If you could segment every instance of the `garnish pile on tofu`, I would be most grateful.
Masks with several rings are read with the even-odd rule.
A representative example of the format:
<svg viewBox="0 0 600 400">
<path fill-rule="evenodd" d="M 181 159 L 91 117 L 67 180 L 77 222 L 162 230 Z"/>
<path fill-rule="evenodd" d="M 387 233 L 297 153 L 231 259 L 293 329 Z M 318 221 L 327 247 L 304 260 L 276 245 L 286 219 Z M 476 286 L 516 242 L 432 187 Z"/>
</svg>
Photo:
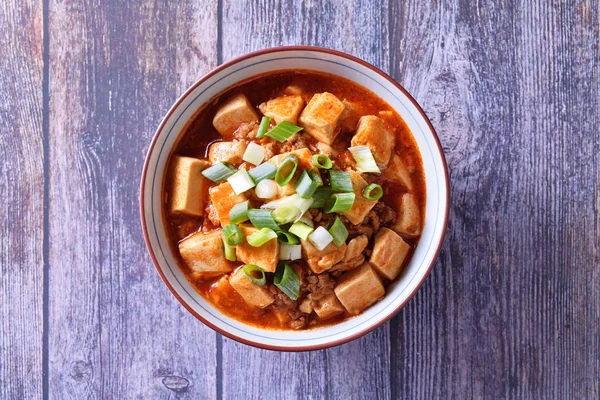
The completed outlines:
<svg viewBox="0 0 600 400">
<path fill-rule="evenodd" d="M 265 320 L 261 326 L 277 329 L 301 329 L 334 322 L 360 313 L 385 296 L 387 284 L 398 277 L 422 229 L 422 202 L 413 189 L 415 182 L 415 167 L 397 151 L 393 120 L 386 120 L 386 115 L 396 115 L 387 109 L 373 115 L 359 115 L 352 102 L 325 91 L 308 95 L 299 88 L 289 87 L 283 95 L 263 99 L 255 106 L 243 92 L 224 98 L 215 109 L 212 124 L 221 137 L 206 148 L 206 158 L 172 155 L 166 187 L 168 215 L 193 217 L 198 223 L 195 230 L 180 240 L 177 245 L 187 273 L 194 281 L 211 283 L 207 297 L 226 313 L 239 316 L 244 309 Z"/>
</svg>

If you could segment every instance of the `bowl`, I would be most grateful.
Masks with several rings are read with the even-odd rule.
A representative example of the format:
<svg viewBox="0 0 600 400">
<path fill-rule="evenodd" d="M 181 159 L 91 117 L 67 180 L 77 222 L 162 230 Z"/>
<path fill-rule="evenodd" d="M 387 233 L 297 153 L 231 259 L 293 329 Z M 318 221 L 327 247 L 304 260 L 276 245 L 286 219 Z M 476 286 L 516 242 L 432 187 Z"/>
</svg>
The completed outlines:
<svg viewBox="0 0 600 400">
<path fill-rule="evenodd" d="M 338 51 L 317 47 L 296 46 L 267 49 L 247 54 L 218 67 L 199 80 L 182 95 L 167 113 L 155 134 L 146 157 L 141 180 L 140 197 L 141 222 L 148 250 L 159 274 L 171 292 L 187 310 L 209 327 L 230 338 L 249 345 L 272 350 L 295 351 L 315 350 L 342 344 L 366 334 L 384 323 L 396 314 L 417 292 L 434 266 L 441 247 L 446 229 L 449 209 L 449 181 L 446 161 L 438 138 L 428 118 L 412 96 L 400 85 L 381 70 L 358 58 Z M 302 69 L 319 71 L 341 76 L 367 88 L 384 100 L 402 116 L 411 130 L 421 152 L 426 180 L 426 214 L 422 236 L 412 258 L 397 281 L 390 286 L 386 296 L 361 314 L 335 325 L 301 331 L 267 330 L 243 324 L 223 314 L 198 294 L 178 266 L 167 239 L 161 205 L 163 179 L 170 152 L 185 125 L 200 107 L 234 84 L 263 73 L 290 69 Z"/>
</svg>

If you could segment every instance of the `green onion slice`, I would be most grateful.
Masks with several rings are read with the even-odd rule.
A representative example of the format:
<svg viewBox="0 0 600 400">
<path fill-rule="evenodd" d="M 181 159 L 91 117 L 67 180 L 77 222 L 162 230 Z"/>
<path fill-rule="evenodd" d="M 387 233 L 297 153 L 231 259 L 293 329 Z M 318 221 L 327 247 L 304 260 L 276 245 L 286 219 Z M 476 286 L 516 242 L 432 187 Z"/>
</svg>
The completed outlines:
<svg viewBox="0 0 600 400">
<path fill-rule="evenodd" d="M 270 179 L 274 177 L 278 168 L 269 162 L 265 162 L 257 167 L 252 169 L 248 172 L 251 178 L 253 179 L 255 183 L 259 183 L 261 181 L 265 179 Z"/>
<path fill-rule="evenodd" d="M 296 133 L 302 130 L 303 128 L 290 123 L 286 121 L 282 121 L 276 125 L 276 126 L 266 133 L 266 135 L 278 141 L 279 142 L 283 142 L 291 137 Z"/>
<path fill-rule="evenodd" d="M 304 170 L 300 176 L 296 184 L 295 189 L 298 194 L 303 198 L 311 198 L 316 190 L 320 185 L 318 181 L 313 180 L 310 176 L 307 170 Z"/>
<path fill-rule="evenodd" d="M 263 116 L 260 123 L 257 133 L 256 138 L 263 138 L 266 134 L 270 124 L 271 119 L 272 118 L 267 116 Z"/>
<path fill-rule="evenodd" d="M 229 164 L 220 162 L 215 164 L 210 167 L 205 169 L 201 172 L 203 176 L 212 181 L 218 183 L 225 181 L 228 178 L 235 174 L 238 170 Z"/>
<path fill-rule="evenodd" d="M 355 193 L 336 193 L 331 195 L 331 196 L 324 205 L 324 209 L 326 213 L 334 213 L 344 212 L 350 210 L 354 202 L 355 198 Z"/>
<path fill-rule="evenodd" d="M 375 160 L 369 147 L 367 146 L 355 146 L 348 149 L 351 153 L 357 164 L 356 166 L 359 171 L 364 172 L 371 173 L 375 173 L 379 174 L 381 172 Z"/>
<path fill-rule="evenodd" d="M 307 240 L 308 236 L 315 230 L 313 228 L 309 226 L 302 222 L 295 222 L 289 229 L 288 231 L 293 234 L 299 237 L 303 240 Z"/>
<path fill-rule="evenodd" d="M 296 301 L 299 295 L 300 287 L 300 278 L 296 272 L 289 264 L 285 263 L 280 263 L 278 266 L 274 276 L 274 280 L 273 281 L 276 287 L 277 287 L 291 299 Z"/>
<path fill-rule="evenodd" d="M 231 246 L 229 246 L 225 241 L 223 242 L 224 246 L 224 250 L 225 258 L 230 261 L 237 261 L 236 252 L 235 247 Z"/>
<path fill-rule="evenodd" d="M 318 171 L 316 170 L 311 169 L 307 170 L 308 174 L 312 181 L 317 183 L 319 187 L 323 185 L 323 181 Z"/>
<path fill-rule="evenodd" d="M 310 208 L 313 209 L 318 208 L 322 208 L 331 195 L 331 189 L 328 187 L 321 187 L 317 189 L 313 195 L 313 200 L 314 200 Z"/>
<path fill-rule="evenodd" d="M 255 183 L 246 170 L 240 169 L 233 175 L 228 178 L 227 179 L 236 195 L 238 195 L 254 187 Z"/>
<path fill-rule="evenodd" d="M 231 223 L 223 228 L 222 233 L 223 238 L 225 242 L 228 246 L 235 246 L 240 244 L 243 240 L 243 234 L 240 229 L 236 224 Z"/>
<path fill-rule="evenodd" d="M 299 241 L 298 237 L 293 234 L 289 232 L 282 231 L 278 231 L 280 232 L 277 232 L 278 239 L 280 243 L 294 245 L 292 244 L 297 244 L 300 242 Z"/>
<path fill-rule="evenodd" d="M 343 223 L 340 218 L 337 214 L 333 221 L 329 226 L 328 231 L 333 238 L 334 243 L 338 248 L 344 244 L 349 235 L 348 231 Z"/>
<path fill-rule="evenodd" d="M 383 190 L 381 186 L 377 184 L 373 183 L 365 187 L 363 191 L 363 197 L 369 200 L 379 200 L 383 195 Z"/>
<path fill-rule="evenodd" d="M 295 154 L 290 154 L 284 159 L 278 167 L 275 176 L 275 180 L 278 185 L 282 187 L 289 183 L 292 179 L 297 169 L 299 160 Z"/>
<path fill-rule="evenodd" d="M 230 222 L 233 224 L 238 224 L 247 221 L 248 219 L 249 202 L 248 200 L 241 203 L 234 205 L 231 209 L 229 213 Z"/>
<path fill-rule="evenodd" d="M 277 238 L 277 234 L 274 230 L 267 228 L 263 228 L 258 231 L 247 237 L 246 239 L 249 244 L 254 247 L 259 247 L 265 244 L 271 240 Z"/>
<path fill-rule="evenodd" d="M 279 225 L 290 223 L 297 220 L 302 216 L 302 212 L 300 208 L 294 205 L 283 205 L 278 207 L 272 211 L 272 216 L 276 223 L 281 224 Z"/>
<path fill-rule="evenodd" d="M 259 286 L 264 286 L 266 283 L 266 276 L 264 270 L 260 267 L 256 265 L 252 264 L 247 264 L 243 266 L 243 271 L 248 279 L 253 283 Z"/>
<path fill-rule="evenodd" d="M 327 155 L 323 154 L 314 154 L 312 157 L 312 161 L 315 166 L 321 169 L 331 169 L 333 165 L 331 160 Z"/>
<path fill-rule="evenodd" d="M 353 190 L 351 176 L 349 172 L 340 171 L 336 170 L 330 170 L 329 172 L 330 182 L 331 188 L 333 192 L 352 192 Z"/>
<path fill-rule="evenodd" d="M 253 226 L 259 229 L 267 228 L 277 231 L 281 229 L 279 227 L 272 215 L 272 211 L 267 209 L 249 209 L 247 213 L 250 220 Z"/>
<path fill-rule="evenodd" d="M 298 194 L 294 194 L 289 196 L 283 197 L 279 199 L 271 201 L 261 206 L 261 209 L 276 209 L 283 206 L 294 206 L 298 208 L 300 212 L 297 218 L 292 222 L 295 222 L 300 219 L 313 203 L 313 199 L 307 199 L 301 198 Z"/>
<path fill-rule="evenodd" d="M 242 157 L 242 160 L 250 163 L 254 165 L 260 165 L 264 158 L 265 153 L 265 149 L 261 146 L 253 142 L 249 142 L 247 146 L 245 151 Z"/>
</svg>

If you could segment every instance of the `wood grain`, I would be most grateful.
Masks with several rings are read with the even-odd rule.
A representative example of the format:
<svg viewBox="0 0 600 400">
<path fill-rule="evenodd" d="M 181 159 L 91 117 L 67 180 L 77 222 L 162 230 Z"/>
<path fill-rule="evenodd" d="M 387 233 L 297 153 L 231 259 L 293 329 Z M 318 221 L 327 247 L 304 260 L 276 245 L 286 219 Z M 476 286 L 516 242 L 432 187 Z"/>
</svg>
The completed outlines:
<svg viewBox="0 0 600 400">
<path fill-rule="evenodd" d="M 42 392 L 43 304 L 43 286 L 44 266 L 43 247 L 44 225 L 44 158 L 43 135 L 43 38 L 42 8 L 40 2 L 25 1 L 4 1 L 0 3 L 0 153 L 2 157 L 0 164 L 0 393 L 1 399 L 18 398 L 39 398 Z"/>
<path fill-rule="evenodd" d="M 215 334 L 184 310 L 162 283 L 147 254 L 139 223 L 138 186 L 144 157 L 152 135 L 168 108 L 187 87 L 216 64 L 216 6 L 209 2 L 178 2 L 176 6 L 167 1 L 129 2 L 126 7 L 119 1 L 66 2 L 51 0 L 50 5 L 50 205 L 49 372 L 50 397 L 59 398 L 215 398 Z"/>
</svg>

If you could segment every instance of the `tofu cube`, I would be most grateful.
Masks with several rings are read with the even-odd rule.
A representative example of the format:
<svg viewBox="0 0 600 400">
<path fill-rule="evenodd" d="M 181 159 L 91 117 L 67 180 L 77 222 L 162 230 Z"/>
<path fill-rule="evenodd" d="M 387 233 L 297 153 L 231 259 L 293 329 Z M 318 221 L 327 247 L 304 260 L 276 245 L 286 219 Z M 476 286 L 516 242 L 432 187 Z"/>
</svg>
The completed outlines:
<svg viewBox="0 0 600 400">
<path fill-rule="evenodd" d="M 204 199 L 205 187 L 210 183 L 202 176 L 201 171 L 210 166 L 206 161 L 188 157 L 175 156 L 172 161 L 171 166 L 171 174 L 169 194 L 169 208 L 172 213 L 179 214 L 184 214 L 196 216 L 202 216 L 204 209 Z"/>
<path fill-rule="evenodd" d="M 283 96 L 275 98 L 263 103 L 259 107 L 260 111 L 265 115 L 274 119 L 275 123 L 279 123 L 285 121 L 296 125 L 297 123 L 298 117 L 304 106 L 304 101 L 301 96 L 296 95 L 294 96 Z"/>
<path fill-rule="evenodd" d="M 367 181 L 363 179 L 359 172 L 349 171 L 351 177 L 353 188 L 355 195 L 355 200 L 350 210 L 342 213 L 352 224 L 357 225 L 363 222 L 364 219 L 377 202 L 376 200 L 369 200 L 363 197 L 363 189 L 368 185 Z"/>
<path fill-rule="evenodd" d="M 259 116 L 252 105 L 244 94 L 238 94 L 231 98 L 218 109 L 213 119 L 213 125 L 220 134 L 224 136 L 229 135 L 239 127 L 239 125 L 245 122 L 259 121 Z"/>
<path fill-rule="evenodd" d="M 248 304 L 260 308 L 265 308 L 274 302 L 274 299 L 267 286 L 259 286 L 251 282 L 246 276 L 241 266 L 230 276 L 229 283 L 233 288 L 244 300 Z"/>
<path fill-rule="evenodd" d="M 376 273 L 367 262 L 362 265 L 346 273 L 337 279 L 335 290 L 336 296 L 348 312 L 355 315 L 361 312 L 385 295 L 385 291 L 384 287 Z"/>
<path fill-rule="evenodd" d="M 244 193 L 236 195 L 228 181 L 208 189 L 211 202 L 217 213 L 220 222 L 223 227 L 229 224 L 230 220 L 229 217 L 229 213 L 232 207 L 237 204 L 248 200 Z"/>
<path fill-rule="evenodd" d="M 361 116 L 358 112 L 359 108 L 359 105 L 353 102 L 347 100 L 343 100 L 343 104 L 346 106 L 344 112 L 340 118 L 341 127 L 344 132 L 352 132 L 356 130 L 358 122 Z"/>
<path fill-rule="evenodd" d="M 327 92 L 314 95 L 305 108 L 299 118 L 299 123 L 309 135 L 320 141 L 330 145 L 334 142 L 336 137 L 339 132 L 338 126 L 338 122 L 345 108 L 344 104 L 335 96 Z"/>
<path fill-rule="evenodd" d="M 250 226 L 239 226 L 244 236 L 244 239 L 242 243 L 236 246 L 236 255 L 238 260 L 246 264 L 254 264 L 259 266 L 266 272 L 275 272 L 279 259 L 279 243 L 277 239 L 273 239 L 259 247 L 254 247 L 249 244 L 245 238 L 257 232 L 257 228 Z"/>
<path fill-rule="evenodd" d="M 326 320 L 331 318 L 342 313 L 344 313 L 345 309 L 339 301 L 334 293 L 331 293 L 317 300 L 313 306 L 315 312 L 321 320 Z"/>
<path fill-rule="evenodd" d="M 209 152 L 209 161 L 213 164 L 221 162 L 226 162 L 236 166 L 242 163 L 242 158 L 247 146 L 245 142 L 239 141 L 237 142 L 216 142 L 210 145 Z"/>
<path fill-rule="evenodd" d="M 218 275 L 230 272 L 233 269 L 231 263 L 224 257 L 224 249 L 221 231 L 220 229 L 209 233 L 198 232 L 190 236 L 179 243 L 179 251 L 184 261 L 196 278 L 204 278 Z"/>
<path fill-rule="evenodd" d="M 409 251 L 410 247 L 401 237 L 392 230 L 387 228 L 381 228 L 376 235 L 373 250 L 371 255 L 369 261 L 377 270 L 381 275 L 392 281 L 399 273 Z"/>
<path fill-rule="evenodd" d="M 383 172 L 384 176 L 401 184 L 409 190 L 413 189 L 412 179 L 412 175 L 414 172 L 414 168 L 407 166 L 398 154 L 394 154 L 391 159 L 391 161 L 387 167 Z"/>
<path fill-rule="evenodd" d="M 363 235 L 356 237 L 352 239 L 348 242 L 346 251 L 344 257 L 341 262 L 335 265 L 330 271 L 344 271 L 352 269 L 359 266 L 363 264 L 365 259 L 363 252 L 366 247 L 368 243 L 368 239 L 367 235 Z"/>
<path fill-rule="evenodd" d="M 376 162 L 379 164 L 387 165 L 393 152 L 394 144 L 394 136 L 386 130 L 384 120 L 376 116 L 369 115 L 360 118 L 356 131 L 356 132 L 351 141 L 351 146 L 368 146 L 371 151 Z"/>
<path fill-rule="evenodd" d="M 307 263 L 311 270 L 316 274 L 322 273 L 322 272 L 327 270 L 342 260 L 346 251 L 347 246 L 345 243 L 339 248 L 332 243 L 328 244 L 321 252 L 316 248 L 307 240 L 301 240 L 303 258 Z"/>
<path fill-rule="evenodd" d="M 413 194 L 405 193 L 397 203 L 397 214 L 398 214 L 396 222 L 392 228 L 395 231 L 399 234 L 408 237 L 415 237 L 421 234 L 421 215 L 416 198 Z"/>
</svg>

